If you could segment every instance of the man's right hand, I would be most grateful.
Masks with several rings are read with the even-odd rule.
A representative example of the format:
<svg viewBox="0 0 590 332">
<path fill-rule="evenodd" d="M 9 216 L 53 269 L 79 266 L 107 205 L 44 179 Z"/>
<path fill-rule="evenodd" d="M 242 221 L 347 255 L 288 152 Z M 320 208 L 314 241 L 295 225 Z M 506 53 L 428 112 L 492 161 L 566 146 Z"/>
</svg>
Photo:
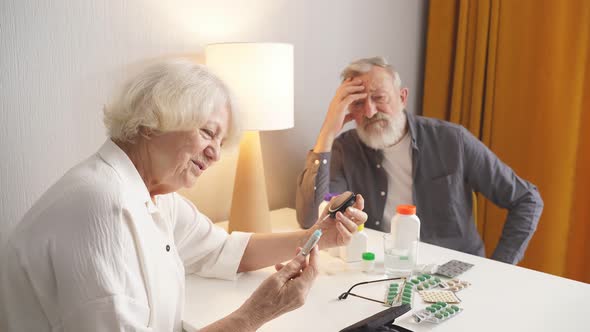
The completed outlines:
<svg viewBox="0 0 590 332">
<path fill-rule="evenodd" d="M 355 101 L 367 97 L 367 93 L 363 91 L 366 89 L 359 78 L 353 79 L 349 78 L 342 83 L 336 91 L 335 95 L 331 102 L 315 146 L 313 150 L 315 153 L 330 152 L 335 138 L 342 129 L 345 124 L 353 119 L 353 116 L 347 112 L 348 106 Z"/>
</svg>

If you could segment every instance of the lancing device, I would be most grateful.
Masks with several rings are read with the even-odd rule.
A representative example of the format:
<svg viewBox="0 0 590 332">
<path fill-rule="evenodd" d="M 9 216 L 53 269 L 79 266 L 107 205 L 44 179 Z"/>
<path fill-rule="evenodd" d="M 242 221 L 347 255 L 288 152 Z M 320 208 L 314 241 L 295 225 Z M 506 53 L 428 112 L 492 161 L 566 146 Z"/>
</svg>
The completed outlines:
<svg viewBox="0 0 590 332">
<path fill-rule="evenodd" d="M 301 251 L 301 254 L 304 256 L 308 255 L 309 253 L 312 249 L 318 242 L 319 241 L 321 236 L 322 236 L 322 231 L 318 228 L 310 237 L 309 239 L 304 246 Z"/>
<path fill-rule="evenodd" d="M 356 199 L 356 194 L 350 191 L 346 191 L 335 200 L 328 208 L 328 213 L 321 221 L 325 220 L 329 217 L 335 218 L 338 211 L 344 213 L 347 208 L 355 203 Z"/>
</svg>

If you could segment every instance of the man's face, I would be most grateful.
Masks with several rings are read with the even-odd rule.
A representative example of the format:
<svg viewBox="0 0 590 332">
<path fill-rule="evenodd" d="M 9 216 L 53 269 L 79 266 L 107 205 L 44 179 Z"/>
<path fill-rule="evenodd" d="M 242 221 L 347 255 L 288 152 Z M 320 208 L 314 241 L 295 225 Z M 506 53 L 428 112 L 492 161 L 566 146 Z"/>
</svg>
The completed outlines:
<svg viewBox="0 0 590 332">
<path fill-rule="evenodd" d="M 349 111 L 352 113 L 357 124 L 357 131 L 362 141 L 370 147 L 378 149 L 397 143 L 405 132 L 405 118 L 403 111 L 407 103 L 407 88 L 400 89 L 394 86 L 393 82 L 393 78 L 384 68 L 373 66 L 370 71 L 354 78 L 360 79 L 365 87 L 365 91 L 368 95 L 367 98 L 358 100 L 349 106 Z"/>
</svg>

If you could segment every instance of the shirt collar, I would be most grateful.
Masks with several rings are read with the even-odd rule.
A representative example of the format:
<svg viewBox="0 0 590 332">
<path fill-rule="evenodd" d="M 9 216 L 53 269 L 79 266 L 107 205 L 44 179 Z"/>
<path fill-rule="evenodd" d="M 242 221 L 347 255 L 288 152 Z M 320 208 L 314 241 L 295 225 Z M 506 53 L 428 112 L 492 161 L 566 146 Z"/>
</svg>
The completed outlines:
<svg viewBox="0 0 590 332">
<path fill-rule="evenodd" d="M 135 166 L 125 152 L 110 139 L 107 139 L 98 152 L 99 156 L 108 164 L 112 167 L 121 179 L 127 192 L 135 198 L 140 199 L 143 204 L 144 202 L 150 213 L 157 211 L 156 207 L 152 201 L 146 186 Z"/>
</svg>

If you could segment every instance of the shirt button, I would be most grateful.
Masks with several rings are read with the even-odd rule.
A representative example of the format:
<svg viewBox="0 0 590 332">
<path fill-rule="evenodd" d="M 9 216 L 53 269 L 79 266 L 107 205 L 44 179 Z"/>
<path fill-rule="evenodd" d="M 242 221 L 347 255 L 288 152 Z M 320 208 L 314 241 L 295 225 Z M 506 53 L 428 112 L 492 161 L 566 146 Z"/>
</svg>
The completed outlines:
<svg viewBox="0 0 590 332">
<path fill-rule="evenodd" d="M 378 225 L 380 224 L 380 221 L 375 221 L 375 224 Z"/>
<path fill-rule="evenodd" d="M 168 245 L 167 244 L 165 248 L 168 253 L 170 250 L 170 246 Z"/>
<path fill-rule="evenodd" d="M 381 165 L 379 164 L 376 165 L 377 168 L 381 168 Z"/>
<path fill-rule="evenodd" d="M 380 195 L 383 196 L 385 196 L 385 192 L 383 191 L 381 191 Z"/>
<path fill-rule="evenodd" d="M 324 165 L 327 164 L 327 160 L 325 159 L 323 159 L 322 162 Z"/>
<path fill-rule="evenodd" d="M 314 163 L 316 165 L 320 164 L 319 163 L 319 160 L 315 160 Z"/>
<path fill-rule="evenodd" d="M 318 189 L 316 188 L 318 187 L 314 186 L 314 190 Z"/>
</svg>

